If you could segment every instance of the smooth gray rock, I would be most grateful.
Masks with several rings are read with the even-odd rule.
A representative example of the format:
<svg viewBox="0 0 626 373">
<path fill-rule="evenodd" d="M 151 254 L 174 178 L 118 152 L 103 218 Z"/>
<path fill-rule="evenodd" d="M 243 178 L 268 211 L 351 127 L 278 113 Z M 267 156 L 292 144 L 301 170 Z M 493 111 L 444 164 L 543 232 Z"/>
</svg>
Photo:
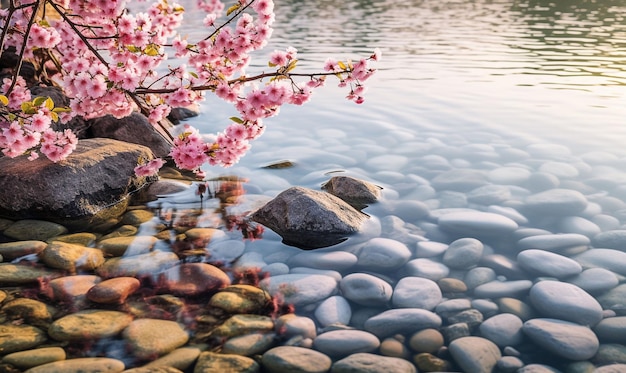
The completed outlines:
<svg viewBox="0 0 626 373">
<path fill-rule="evenodd" d="M 316 309 L 314 314 L 319 324 L 323 327 L 331 325 L 348 325 L 352 315 L 352 310 L 348 301 L 343 296 L 336 295 L 328 298 L 321 303 L 319 305 Z"/>
<path fill-rule="evenodd" d="M 399 280 L 395 286 L 391 300 L 394 307 L 399 308 L 422 308 L 428 310 L 433 310 L 442 300 L 442 293 L 436 282 L 425 278 L 408 276 Z"/>
<path fill-rule="evenodd" d="M 534 194 L 525 199 L 522 212 L 537 215 L 563 216 L 576 215 L 584 210 L 588 204 L 586 197 L 581 193 L 575 190 L 555 188 Z"/>
<path fill-rule="evenodd" d="M 367 319 L 364 325 L 365 330 L 370 332 L 381 338 L 387 337 L 398 333 L 407 334 L 420 330 L 430 328 L 440 328 L 442 320 L 438 315 L 428 310 L 413 308 L 405 308 L 401 309 L 391 309 L 378 314 Z"/>
<path fill-rule="evenodd" d="M 261 359 L 262 366 L 270 372 L 279 373 L 289 373 L 293 372 L 310 373 L 323 373 L 328 372 L 331 367 L 332 362 L 330 358 L 324 354 L 320 352 L 306 348 L 291 346 L 279 346 L 266 351 L 263 355 Z"/>
<path fill-rule="evenodd" d="M 333 364 L 330 373 L 383 373 L 387 372 L 400 373 L 416 373 L 417 371 L 414 365 L 408 361 L 400 358 L 383 356 L 369 353 L 356 353 L 338 361 Z"/>
<path fill-rule="evenodd" d="M 494 281 L 477 286 L 474 290 L 475 296 L 481 298 L 491 298 L 514 297 L 526 294 L 532 286 L 532 282 L 529 280 L 519 280 L 515 281 Z"/>
<path fill-rule="evenodd" d="M 391 298 L 393 291 L 391 285 L 381 278 L 365 273 L 353 273 L 346 276 L 341 280 L 339 285 L 343 296 L 347 299 L 358 304 L 369 306 L 374 305 L 385 305 Z"/>
<path fill-rule="evenodd" d="M 603 248 L 619 250 L 625 253 L 626 249 L 626 230 L 613 230 L 599 233 L 593 237 L 592 242 L 593 246 L 599 248 Z"/>
<path fill-rule="evenodd" d="M 547 318 L 539 318 L 526 321 L 523 326 L 523 332 L 527 336 L 536 344 L 550 352 L 562 358 L 579 361 L 580 360 L 587 360 L 595 355 L 599 347 L 599 342 L 592 330 L 585 326 L 570 322 L 557 319 Z"/>
<path fill-rule="evenodd" d="M 595 248 L 581 253 L 573 257 L 577 262 L 586 267 L 599 267 L 616 273 L 621 275 L 626 276 L 626 254 L 625 252 L 613 249 Z"/>
<path fill-rule="evenodd" d="M 599 339 L 603 343 L 615 343 L 626 344 L 626 316 L 619 316 L 617 317 L 612 317 L 606 318 L 602 320 L 597 324 L 593 328 L 594 333 L 595 332 Z"/>
<path fill-rule="evenodd" d="M 448 276 L 450 269 L 445 265 L 437 261 L 426 258 L 419 258 L 409 261 L 403 268 L 403 273 L 408 276 L 413 276 L 426 278 L 435 281 L 437 281 Z"/>
<path fill-rule="evenodd" d="M 334 176 L 329 181 L 322 185 L 322 189 L 329 193 L 338 197 L 357 209 L 361 209 L 365 207 L 369 204 L 374 203 L 381 197 L 381 190 L 382 188 L 366 181 L 347 176 Z"/>
<path fill-rule="evenodd" d="M 301 187 L 292 187 L 281 193 L 272 200 L 252 214 L 252 220 L 264 225 L 271 229 L 282 237 L 285 244 L 307 249 L 331 246 L 344 240 L 350 235 L 358 232 L 362 225 L 369 217 L 358 211 L 342 200 L 328 193 L 316 191 Z"/>
<path fill-rule="evenodd" d="M 479 327 L 482 336 L 490 340 L 500 347 L 513 346 L 520 344 L 523 339 L 523 335 L 522 331 L 523 321 L 518 316 L 508 313 L 502 313 L 489 318 L 482 323 Z"/>
<path fill-rule="evenodd" d="M 446 171 L 439 174 L 431 180 L 431 183 L 434 188 L 438 190 L 450 190 L 462 192 L 467 192 L 484 185 L 488 184 L 487 178 L 484 172 L 478 170 L 464 169 L 455 169 Z"/>
<path fill-rule="evenodd" d="M 454 269 L 468 269 L 476 265 L 480 261 L 484 248 L 483 242 L 473 238 L 462 238 L 457 240 L 456 240 L 450 244 L 444 253 L 443 258 L 443 263 L 447 266 Z"/>
<path fill-rule="evenodd" d="M 574 284 L 590 294 L 597 294 L 611 289 L 618 285 L 619 281 L 616 275 L 612 272 L 603 268 L 589 268 L 578 275 L 567 279 L 567 282 Z"/>
<path fill-rule="evenodd" d="M 556 281 L 540 281 L 534 285 L 530 290 L 530 299 L 534 307 L 543 317 L 556 318 L 573 322 L 583 325 L 587 325 L 592 326 L 598 323 L 603 317 L 603 309 L 596 299 L 577 286 L 572 284 Z"/>
<path fill-rule="evenodd" d="M 582 266 L 574 260 L 558 254 L 543 250 L 533 249 L 521 251 L 517 256 L 517 261 L 521 267 L 528 271 L 530 273 L 542 276 L 550 276 L 558 279 L 562 279 L 580 274 L 582 271 Z"/>
<path fill-rule="evenodd" d="M 260 287 L 269 292 L 272 297 L 279 296 L 287 303 L 298 307 L 322 301 L 335 293 L 337 289 L 337 281 L 333 278 L 325 275 L 305 274 L 286 274 L 263 279 L 260 283 Z"/>
<path fill-rule="evenodd" d="M 499 214 L 477 211 L 468 211 L 466 212 L 456 212 L 445 214 L 439 218 L 438 222 L 440 227 L 443 231 L 466 237 L 471 237 L 475 238 L 501 236 L 510 234 L 518 228 L 518 223 L 509 218 Z"/>
<path fill-rule="evenodd" d="M 479 337 L 469 336 L 456 339 L 451 342 L 449 346 L 449 350 L 456 363 L 461 367 L 464 372 L 488 373 L 492 371 L 501 357 L 500 349 L 492 342 L 487 339 Z"/>
<path fill-rule="evenodd" d="M 565 233 L 561 234 L 554 234 L 536 235 L 523 238 L 516 243 L 519 250 L 538 249 L 559 253 L 571 252 L 573 250 L 579 252 L 586 250 L 590 243 L 590 239 L 586 236 L 572 233 Z"/>
<path fill-rule="evenodd" d="M 371 271 L 384 272 L 396 269 L 407 263 L 412 253 L 404 243 L 391 239 L 378 237 L 371 239 L 365 243 L 358 253 L 358 257 L 357 266 L 362 269 Z"/>
<path fill-rule="evenodd" d="M 333 358 L 341 358 L 355 353 L 372 352 L 376 350 L 380 345 L 380 340 L 374 334 L 360 330 L 334 330 L 323 333 L 317 336 L 313 343 L 313 348 Z"/>
<path fill-rule="evenodd" d="M 100 224 L 112 218 L 119 218 L 127 208 L 130 194 L 135 192 L 147 185 L 150 179 L 136 176 L 134 170 L 138 159 L 153 159 L 150 148 L 110 139 L 92 139 L 80 140 L 74 152 L 63 162 L 52 163 L 44 156 L 30 162 L 24 155 L 14 158 L 0 156 L 0 216 L 12 219 L 38 219 L 55 222 L 76 230 Z"/>
</svg>

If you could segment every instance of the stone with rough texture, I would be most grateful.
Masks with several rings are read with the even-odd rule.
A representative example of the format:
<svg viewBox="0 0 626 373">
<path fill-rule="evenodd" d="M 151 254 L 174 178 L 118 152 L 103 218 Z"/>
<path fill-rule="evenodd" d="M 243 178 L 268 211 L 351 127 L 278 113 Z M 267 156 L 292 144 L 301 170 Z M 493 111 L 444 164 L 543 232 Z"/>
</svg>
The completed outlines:
<svg viewBox="0 0 626 373">
<path fill-rule="evenodd" d="M 47 340 L 47 336 L 45 332 L 36 327 L 28 325 L 15 325 L 5 324 L 0 326 L 0 354 L 6 354 L 26 350 L 37 346 L 43 343 Z"/>
<path fill-rule="evenodd" d="M 341 358 L 355 353 L 368 352 L 374 352 L 380 345 L 380 340 L 374 335 L 368 332 L 360 330 L 333 330 L 321 334 L 316 337 L 313 343 L 313 347 L 317 350 L 333 358 Z"/>
<path fill-rule="evenodd" d="M 222 337 L 227 337 L 231 338 L 247 334 L 260 332 L 263 333 L 271 333 L 274 329 L 274 323 L 270 317 L 259 315 L 238 314 L 230 317 L 212 332 L 215 336 Z"/>
<path fill-rule="evenodd" d="M 158 275 L 157 288 L 163 291 L 177 295 L 194 296 L 209 292 L 216 291 L 230 285 L 230 277 L 220 269 L 210 264 L 204 263 L 183 263 L 183 264 L 175 266 Z"/>
<path fill-rule="evenodd" d="M 48 329 L 48 334 L 57 341 L 74 341 L 95 340 L 109 337 L 113 337 L 117 335 L 132 322 L 133 318 L 131 315 L 119 311 L 99 310 L 85 310 L 67 315 L 54 321 Z"/>
<path fill-rule="evenodd" d="M 258 363 L 252 359 L 248 357 L 231 354 L 216 353 L 207 351 L 201 353 L 194 368 L 194 373 L 212 373 L 216 372 L 251 373 L 256 373 L 260 371 L 260 367 Z"/>
<path fill-rule="evenodd" d="M 373 316 L 366 320 L 364 326 L 365 330 L 370 332 L 381 338 L 387 337 L 399 333 L 406 334 L 429 328 L 439 328 L 442 322 L 441 318 L 436 314 L 427 310 L 415 308 L 404 308 L 402 309 L 394 309 L 388 310 Z"/>
<path fill-rule="evenodd" d="M 224 288 L 210 298 L 208 305 L 211 307 L 215 307 L 223 310 L 228 313 L 258 313 L 270 304 L 271 300 L 269 293 L 262 289 L 251 285 L 238 284 Z"/>
<path fill-rule="evenodd" d="M 337 290 L 337 282 L 334 278 L 324 275 L 290 274 L 271 277 L 260 281 L 260 287 L 268 292 L 272 297 L 281 296 L 285 303 L 292 304 L 297 307 L 321 301 L 334 294 Z"/>
<path fill-rule="evenodd" d="M 287 346 L 280 346 L 271 349 L 263 354 L 261 361 L 263 367 L 268 371 L 275 373 L 323 373 L 328 372 L 331 367 L 331 359 L 324 354 L 317 351 L 301 347 Z"/>
<path fill-rule="evenodd" d="M 112 358 L 96 357 L 89 357 L 87 358 L 78 358 L 53 362 L 32 368 L 26 371 L 28 373 L 107 373 L 119 373 L 125 370 L 125 366 L 123 362 Z"/>
<path fill-rule="evenodd" d="M 449 344 L 449 351 L 456 362 L 465 372 L 486 373 L 491 372 L 501 357 L 500 349 L 492 342 L 487 339 L 479 337 L 470 336 L 456 339 Z"/>
<path fill-rule="evenodd" d="M 35 349 L 16 352 L 7 355 L 2 358 L 2 363 L 7 363 L 24 370 L 30 368 L 49 363 L 66 359 L 66 353 L 61 347 L 45 347 Z"/>
<path fill-rule="evenodd" d="M 271 229 L 282 237 L 285 244 L 309 249 L 329 246 L 340 242 L 350 235 L 358 232 L 362 224 L 366 221 L 368 217 L 337 197 L 328 193 L 320 192 L 300 187 L 292 187 L 282 193 L 252 214 L 252 220 L 264 225 Z"/>
<path fill-rule="evenodd" d="M 53 163 L 44 156 L 29 162 L 25 156 L 14 158 L 4 157 L 0 158 L 0 188 L 3 192 L 0 196 L 0 215 L 16 219 L 39 219 L 59 223 L 73 229 L 77 229 L 100 224 L 111 218 L 118 218 L 125 210 L 128 205 L 130 194 L 144 187 L 148 180 L 144 177 L 136 177 L 134 170 L 138 159 L 153 159 L 151 151 L 146 147 L 108 139 L 92 139 L 80 140 L 74 152 L 63 162 Z"/>
<path fill-rule="evenodd" d="M 352 373 L 356 372 L 363 373 L 416 373 L 417 371 L 414 365 L 408 361 L 400 358 L 383 356 L 369 353 L 356 353 L 335 362 L 332 366 L 331 373 Z"/>
<path fill-rule="evenodd" d="M 57 312 L 56 308 L 38 300 L 26 298 L 16 298 L 3 304 L 2 308 L 2 312 L 10 320 L 18 320 L 27 324 L 47 329 Z"/>
<path fill-rule="evenodd" d="M 362 209 L 368 204 L 375 203 L 381 196 L 381 187 L 368 182 L 347 176 L 334 176 L 330 180 L 321 186 L 323 190 L 338 197 L 357 209 Z"/>
<path fill-rule="evenodd" d="M 599 348 L 599 342 L 592 330 L 587 327 L 574 323 L 557 319 L 545 318 L 539 318 L 526 321 L 523 326 L 523 333 L 535 343 L 550 352 L 560 357 L 572 360 L 585 360 L 594 356 Z"/>
<path fill-rule="evenodd" d="M 183 345 L 189 340 L 189 334 L 181 325 L 173 321 L 153 319 L 138 319 L 131 322 L 124 330 L 122 334 L 134 356 L 140 359 L 152 359 L 170 352 Z"/>
<path fill-rule="evenodd" d="M 120 304 L 124 303 L 126 298 L 140 288 L 140 281 L 132 277 L 118 277 L 103 281 L 90 288 L 86 295 L 88 299 L 95 303 L 110 304 Z"/>
<path fill-rule="evenodd" d="M 603 318 L 602 307 L 593 297 L 577 286 L 572 284 L 556 281 L 542 281 L 534 284 L 530 291 L 530 299 L 534 307 L 542 316 L 561 319 L 577 323 L 583 325 L 588 325 L 592 326 L 598 323 Z"/>
</svg>

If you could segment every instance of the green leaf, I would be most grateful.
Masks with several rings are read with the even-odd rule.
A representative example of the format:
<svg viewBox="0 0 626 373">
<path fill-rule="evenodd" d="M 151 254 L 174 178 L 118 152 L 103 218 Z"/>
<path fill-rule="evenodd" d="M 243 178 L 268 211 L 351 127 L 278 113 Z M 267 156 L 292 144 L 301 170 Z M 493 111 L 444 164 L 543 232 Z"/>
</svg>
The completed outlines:
<svg viewBox="0 0 626 373">
<path fill-rule="evenodd" d="M 237 117 L 230 117 L 229 119 L 234 122 L 239 124 L 243 124 L 244 122 L 243 120 Z"/>
<path fill-rule="evenodd" d="M 197 73 L 196 73 L 192 71 L 191 71 L 187 73 L 190 73 L 188 74 L 197 79 L 198 77 Z"/>
<path fill-rule="evenodd" d="M 39 97 L 34 98 L 32 102 L 32 106 L 37 107 L 39 107 L 46 101 L 47 97 L 37 96 Z"/>
<path fill-rule="evenodd" d="M 21 110 L 25 113 L 30 109 L 32 108 L 32 102 L 28 101 L 26 101 L 21 103 Z"/>
<path fill-rule="evenodd" d="M 2 105 L 7 106 L 8 106 L 9 102 L 8 98 L 4 95 L 0 95 L 0 103 L 2 103 Z"/>
<path fill-rule="evenodd" d="M 240 3 L 237 3 L 228 8 L 227 12 L 227 16 L 228 16 L 232 13 L 240 9 L 241 5 Z"/>
<path fill-rule="evenodd" d="M 58 113 L 67 112 L 71 112 L 71 109 L 67 107 L 54 107 L 56 108 L 52 109 L 52 112 Z"/>
</svg>

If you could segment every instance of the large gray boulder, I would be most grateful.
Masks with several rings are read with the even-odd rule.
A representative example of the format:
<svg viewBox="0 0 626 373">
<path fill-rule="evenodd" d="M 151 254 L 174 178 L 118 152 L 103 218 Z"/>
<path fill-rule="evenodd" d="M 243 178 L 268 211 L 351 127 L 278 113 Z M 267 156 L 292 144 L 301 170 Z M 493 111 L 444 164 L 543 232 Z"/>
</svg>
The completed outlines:
<svg viewBox="0 0 626 373">
<path fill-rule="evenodd" d="M 251 219 L 271 229 L 282 237 L 285 244 L 305 249 L 311 249 L 334 245 L 344 240 L 350 235 L 358 232 L 361 226 L 369 217 L 365 214 L 360 212 L 339 198 L 331 194 L 300 187 L 293 187 L 284 191 L 253 214 Z"/>
<path fill-rule="evenodd" d="M 153 155 L 149 148 L 110 139 L 99 138 L 80 140 L 74 152 L 65 160 L 55 163 L 42 156 L 32 161 L 27 160 L 25 156 L 14 158 L 4 157 L 0 158 L 0 216 L 11 219 L 38 219 L 56 222 L 75 230 L 104 223 L 122 215 L 128 206 L 130 194 L 139 190 L 153 180 L 135 176 L 134 169 L 139 159 L 152 159 Z"/>
</svg>

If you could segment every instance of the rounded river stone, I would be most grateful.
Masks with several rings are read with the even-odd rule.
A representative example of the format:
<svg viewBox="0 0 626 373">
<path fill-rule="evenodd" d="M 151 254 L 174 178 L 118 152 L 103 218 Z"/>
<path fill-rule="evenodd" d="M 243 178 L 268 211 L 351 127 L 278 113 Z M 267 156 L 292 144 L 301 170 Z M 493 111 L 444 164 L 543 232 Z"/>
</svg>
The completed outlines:
<svg viewBox="0 0 626 373">
<path fill-rule="evenodd" d="M 73 341 L 94 340 L 116 336 L 130 324 L 133 319 L 131 315 L 122 312 L 105 310 L 83 310 L 63 317 L 54 321 L 48 329 L 48 334 L 57 341 Z"/>
</svg>

